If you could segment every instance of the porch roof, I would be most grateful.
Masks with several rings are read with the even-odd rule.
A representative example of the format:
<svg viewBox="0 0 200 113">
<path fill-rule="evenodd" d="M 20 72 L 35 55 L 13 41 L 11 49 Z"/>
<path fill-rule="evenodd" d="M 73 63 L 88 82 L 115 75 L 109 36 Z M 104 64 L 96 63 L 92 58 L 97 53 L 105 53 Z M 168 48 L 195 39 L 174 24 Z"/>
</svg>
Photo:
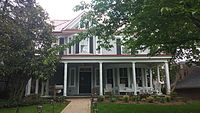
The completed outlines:
<svg viewBox="0 0 200 113">
<path fill-rule="evenodd" d="M 61 62 L 76 63 L 91 63 L 106 62 L 104 63 L 109 62 L 166 62 L 173 57 L 170 55 L 162 55 L 156 56 L 140 55 L 95 55 L 89 54 L 85 55 L 77 54 L 75 55 L 68 55 L 62 56 L 61 61 Z"/>
</svg>

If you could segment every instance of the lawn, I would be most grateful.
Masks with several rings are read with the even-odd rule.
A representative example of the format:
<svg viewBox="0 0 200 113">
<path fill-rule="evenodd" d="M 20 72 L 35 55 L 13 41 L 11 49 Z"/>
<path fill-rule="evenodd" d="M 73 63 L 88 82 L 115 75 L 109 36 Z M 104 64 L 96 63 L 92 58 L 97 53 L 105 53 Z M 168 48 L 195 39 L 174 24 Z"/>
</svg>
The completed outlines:
<svg viewBox="0 0 200 113">
<path fill-rule="evenodd" d="M 200 101 L 195 101 L 190 103 L 182 105 L 165 105 L 147 104 L 125 104 L 107 103 L 98 103 L 98 109 L 99 113 L 200 113 Z"/>
<path fill-rule="evenodd" d="M 56 113 L 60 113 L 64 108 L 67 104 L 65 103 L 55 103 L 54 106 L 54 112 L 53 111 L 53 105 L 49 104 L 45 104 L 43 105 L 43 109 L 42 113 Z M 19 113 L 37 113 L 37 106 L 35 105 L 30 106 L 20 107 L 20 109 Z M 0 113 L 14 113 L 16 112 L 16 108 L 2 108 L 4 109 L 0 109 Z"/>
</svg>

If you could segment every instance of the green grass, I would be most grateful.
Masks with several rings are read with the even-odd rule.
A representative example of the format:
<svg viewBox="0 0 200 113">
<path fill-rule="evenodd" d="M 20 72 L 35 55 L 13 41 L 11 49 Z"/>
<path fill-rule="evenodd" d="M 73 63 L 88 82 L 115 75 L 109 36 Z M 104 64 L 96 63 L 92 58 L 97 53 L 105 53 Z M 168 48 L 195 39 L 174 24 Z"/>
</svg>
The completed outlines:
<svg viewBox="0 0 200 113">
<path fill-rule="evenodd" d="M 164 105 L 148 104 L 123 104 L 107 103 L 99 103 L 98 105 L 98 109 L 99 113 L 200 113 L 200 101 L 196 101 L 189 104 L 179 105 Z"/>
<path fill-rule="evenodd" d="M 30 106 L 20 107 L 19 113 L 37 113 L 37 105 L 34 105 Z M 65 103 L 55 103 L 54 106 L 54 113 L 59 113 L 64 109 L 67 104 Z M 41 113 L 53 113 L 53 106 L 50 104 L 44 104 L 43 107 L 43 112 Z M 0 109 L 0 113 L 14 113 L 16 112 L 16 108 L 2 108 L 4 109 Z"/>
</svg>

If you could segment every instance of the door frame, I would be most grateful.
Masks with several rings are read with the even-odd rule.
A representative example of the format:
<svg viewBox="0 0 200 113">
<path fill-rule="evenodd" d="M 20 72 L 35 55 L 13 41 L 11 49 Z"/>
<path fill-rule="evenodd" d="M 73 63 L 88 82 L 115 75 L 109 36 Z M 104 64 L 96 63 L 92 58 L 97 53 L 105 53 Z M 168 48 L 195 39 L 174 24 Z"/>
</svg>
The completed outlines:
<svg viewBox="0 0 200 113">
<path fill-rule="evenodd" d="M 81 73 L 80 69 L 83 68 L 90 68 L 91 71 L 86 71 L 91 73 L 91 88 L 93 88 L 93 70 L 92 66 L 78 66 L 78 91 L 77 90 L 78 94 L 80 94 L 80 90 L 79 89 L 80 89 L 79 84 L 80 86 L 80 71 Z"/>
</svg>

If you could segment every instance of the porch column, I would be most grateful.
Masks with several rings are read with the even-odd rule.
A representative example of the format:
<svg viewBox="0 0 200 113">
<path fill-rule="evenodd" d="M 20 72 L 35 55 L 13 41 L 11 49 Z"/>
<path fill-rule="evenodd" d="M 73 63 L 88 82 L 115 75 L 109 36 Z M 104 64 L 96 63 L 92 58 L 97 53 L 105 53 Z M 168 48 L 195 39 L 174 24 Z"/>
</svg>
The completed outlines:
<svg viewBox="0 0 200 113">
<path fill-rule="evenodd" d="M 102 62 L 99 62 L 99 73 L 100 77 L 99 75 L 100 79 L 100 94 L 102 97 L 103 93 L 103 76 L 102 72 L 103 74 Z"/>
<path fill-rule="evenodd" d="M 160 82 L 160 76 L 159 65 L 157 67 L 157 81 Z"/>
<path fill-rule="evenodd" d="M 150 87 L 153 88 L 153 81 L 152 72 L 152 68 L 149 69 L 150 75 Z"/>
<path fill-rule="evenodd" d="M 165 68 L 166 82 L 166 93 L 169 94 L 171 93 L 170 83 L 169 70 L 169 66 L 167 60 L 165 63 Z"/>
<path fill-rule="evenodd" d="M 45 96 L 48 96 L 49 94 L 49 79 L 46 80 L 45 91 Z"/>
<path fill-rule="evenodd" d="M 31 91 L 31 84 L 32 78 L 30 78 L 26 86 L 26 91 L 25 96 L 26 96 L 30 95 Z"/>
<path fill-rule="evenodd" d="M 63 96 L 67 96 L 67 63 L 65 63 L 64 66 L 64 83 Z"/>
<path fill-rule="evenodd" d="M 41 96 L 45 95 L 44 94 L 44 81 L 42 81 L 41 92 Z"/>
<path fill-rule="evenodd" d="M 157 76 L 158 88 L 158 94 L 161 95 L 162 94 L 161 87 L 160 72 L 159 65 L 157 65 Z"/>
<path fill-rule="evenodd" d="M 137 90 L 136 77 L 135 62 L 132 62 L 132 67 L 133 77 L 133 81 L 134 91 L 134 95 L 137 95 L 137 91 L 136 93 Z"/>
<path fill-rule="evenodd" d="M 39 84 L 39 79 L 37 79 L 36 82 L 35 90 L 35 94 L 38 94 Z"/>
</svg>

